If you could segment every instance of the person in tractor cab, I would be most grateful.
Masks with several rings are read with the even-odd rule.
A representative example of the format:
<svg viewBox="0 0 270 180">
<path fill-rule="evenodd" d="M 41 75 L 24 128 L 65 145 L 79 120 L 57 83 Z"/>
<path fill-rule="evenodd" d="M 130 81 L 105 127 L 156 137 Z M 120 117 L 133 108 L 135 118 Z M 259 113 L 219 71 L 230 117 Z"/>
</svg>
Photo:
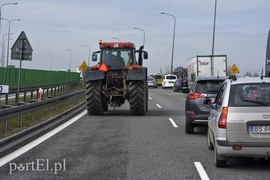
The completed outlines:
<svg viewBox="0 0 270 180">
<path fill-rule="evenodd" d="M 125 62 L 123 58 L 121 57 L 121 53 L 120 51 L 116 51 L 108 50 L 105 54 L 103 62 L 105 62 L 108 68 L 117 69 L 121 69 L 125 67 Z"/>
<path fill-rule="evenodd" d="M 104 61 L 109 68 L 111 66 L 111 62 L 113 58 L 114 55 L 113 55 L 111 50 L 108 50 L 105 54 Z"/>
<path fill-rule="evenodd" d="M 125 61 L 124 60 L 121 56 L 121 51 L 117 51 L 117 54 L 113 63 L 114 63 L 116 68 L 120 68 L 121 69 L 125 67 Z"/>
</svg>

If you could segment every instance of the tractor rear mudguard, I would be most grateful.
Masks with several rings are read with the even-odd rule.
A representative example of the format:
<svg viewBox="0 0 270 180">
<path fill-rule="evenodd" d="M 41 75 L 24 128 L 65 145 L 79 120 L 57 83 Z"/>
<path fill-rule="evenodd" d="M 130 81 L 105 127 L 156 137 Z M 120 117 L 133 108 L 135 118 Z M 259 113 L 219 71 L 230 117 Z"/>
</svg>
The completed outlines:
<svg viewBox="0 0 270 180">
<path fill-rule="evenodd" d="M 145 80 L 147 73 L 147 68 L 143 67 L 139 70 L 132 70 L 128 69 L 127 74 L 127 78 L 125 79 L 130 80 Z"/>
<path fill-rule="evenodd" d="M 88 67 L 85 73 L 85 81 L 88 82 L 86 81 L 99 80 L 104 79 L 104 73 L 100 71 L 96 70 L 97 71 L 91 71 Z"/>
</svg>

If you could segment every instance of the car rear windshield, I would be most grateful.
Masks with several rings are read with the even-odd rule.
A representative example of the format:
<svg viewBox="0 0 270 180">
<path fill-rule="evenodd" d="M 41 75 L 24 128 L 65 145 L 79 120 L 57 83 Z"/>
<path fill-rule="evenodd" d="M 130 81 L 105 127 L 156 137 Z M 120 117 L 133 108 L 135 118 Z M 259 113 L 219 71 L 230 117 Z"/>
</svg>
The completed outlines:
<svg viewBox="0 0 270 180">
<path fill-rule="evenodd" d="M 202 81 L 197 81 L 195 87 L 195 92 L 199 92 L 209 94 L 214 94 L 218 92 L 219 88 L 224 81 L 225 80 L 200 80 Z"/>
<path fill-rule="evenodd" d="M 270 106 L 270 83 L 254 83 L 250 84 L 240 84 L 232 85 L 230 92 L 230 95 L 229 106 Z"/>
<path fill-rule="evenodd" d="M 175 76 L 166 76 L 166 79 L 177 79 L 177 77 Z"/>
</svg>

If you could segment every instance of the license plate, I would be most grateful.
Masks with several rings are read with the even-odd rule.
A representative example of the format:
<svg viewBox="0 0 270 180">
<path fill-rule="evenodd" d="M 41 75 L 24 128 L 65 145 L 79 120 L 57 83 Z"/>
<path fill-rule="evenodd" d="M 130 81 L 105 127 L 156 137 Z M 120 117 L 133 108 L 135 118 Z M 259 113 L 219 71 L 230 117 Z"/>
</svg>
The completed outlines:
<svg viewBox="0 0 270 180">
<path fill-rule="evenodd" d="M 250 126 L 250 132 L 253 133 L 270 133 L 270 126 Z"/>
</svg>

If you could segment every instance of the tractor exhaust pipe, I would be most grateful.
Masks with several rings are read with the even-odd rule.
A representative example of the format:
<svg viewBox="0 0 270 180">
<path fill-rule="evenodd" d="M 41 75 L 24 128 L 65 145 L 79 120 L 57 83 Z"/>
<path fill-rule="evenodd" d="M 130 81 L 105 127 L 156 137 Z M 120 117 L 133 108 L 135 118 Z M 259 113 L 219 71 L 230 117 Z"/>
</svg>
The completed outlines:
<svg viewBox="0 0 270 180">
<path fill-rule="evenodd" d="M 142 66 L 143 64 L 142 49 L 143 51 L 144 46 L 141 46 L 139 49 L 139 54 L 138 61 L 138 65 Z"/>
</svg>

